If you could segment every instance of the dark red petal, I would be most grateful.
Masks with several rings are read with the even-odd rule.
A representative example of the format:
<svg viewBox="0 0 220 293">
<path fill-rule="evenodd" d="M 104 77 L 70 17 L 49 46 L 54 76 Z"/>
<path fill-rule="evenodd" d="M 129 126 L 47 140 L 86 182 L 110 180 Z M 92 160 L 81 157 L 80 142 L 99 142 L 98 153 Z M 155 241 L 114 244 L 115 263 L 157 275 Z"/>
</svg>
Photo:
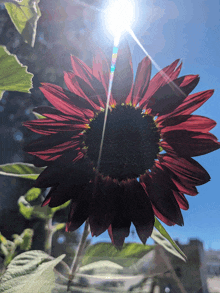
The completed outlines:
<svg viewBox="0 0 220 293">
<path fill-rule="evenodd" d="M 175 153 L 182 157 L 192 157 L 206 154 L 220 148 L 220 143 L 216 141 L 218 140 L 217 139 L 213 134 L 209 133 L 203 133 L 184 130 L 176 130 L 178 131 L 173 130 L 175 131 L 170 131 L 163 134 L 163 140 L 165 140 L 161 142 L 161 145 L 163 149 L 169 152 L 169 146 L 167 149 L 167 143 Z"/>
<path fill-rule="evenodd" d="M 122 248 L 125 238 L 129 236 L 131 221 L 128 216 L 126 211 L 125 208 L 123 200 L 124 196 L 124 191 L 122 187 L 118 185 L 116 189 L 116 195 L 115 208 L 114 206 L 115 212 L 114 217 L 112 223 L 109 227 L 108 229 L 109 235 L 113 244 L 118 248 Z M 107 192 L 104 189 L 103 192 Z"/>
<path fill-rule="evenodd" d="M 151 175 L 151 177 L 147 174 L 141 176 L 141 180 L 142 184 L 144 183 L 143 187 L 145 188 L 146 192 L 149 197 L 150 200 L 156 209 L 166 218 L 170 221 L 175 223 L 181 226 L 183 225 L 183 218 L 178 204 L 175 198 L 171 189 L 167 189 L 166 186 L 157 181 L 157 177 L 156 173 Z M 167 176 L 164 171 L 165 177 Z"/>
<path fill-rule="evenodd" d="M 151 113 L 154 115 L 164 115 L 173 112 L 185 99 L 191 91 L 195 88 L 199 81 L 199 79 L 198 75 L 190 75 L 182 77 L 181 77 L 166 85 L 158 89 L 156 93 L 151 97 L 147 104 L 143 104 L 143 107 L 147 106 L 147 108 L 151 109 Z"/>
<path fill-rule="evenodd" d="M 63 114 L 63 113 L 56 109 L 51 107 L 45 106 L 41 106 L 33 109 L 33 112 L 35 112 L 48 118 L 52 119 L 56 121 L 68 121 L 71 123 L 76 123 L 81 124 L 90 122 L 88 120 L 88 119 L 77 116 L 75 116 L 71 115 L 71 116 Z"/>
<path fill-rule="evenodd" d="M 49 165 L 62 156 L 62 154 L 48 154 L 50 155 L 37 154 L 33 153 L 33 155 L 37 156 L 40 160 L 44 160 L 45 161 L 45 165 L 43 166 L 48 165 Z M 31 152 L 30 154 L 32 154 Z"/>
<path fill-rule="evenodd" d="M 184 210 L 188 210 L 189 209 L 189 205 L 188 202 L 183 194 L 179 192 L 173 191 L 173 193 L 178 203 L 180 208 Z"/>
<path fill-rule="evenodd" d="M 202 105 L 213 95 L 214 91 L 215 90 L 206 90 L 208 91 L 204 91 L 190 95 L 182 102 L 182 104 L 177 107 L 173 112 L 163 116 L 158 117 L 158 122 L 161 121 L 162 121 L 168 117 L 171 117 L 179 115 L 189 115 L 192 113 Z"/>
<path fill-rule="evenodd" d="M 149 84 L 149 85 L 148 89 L 143 98 L 140 102 L 140 107 L 147 104 L 150 98 L 155 94 L 157 90 L 165 85 L 171 81 L 172 81 L 171 77 L 175 71 L 175 69 L 178 63 L 179 63 L 179 59 L 178 59 L 175 61 L 170 65 L 166 67 L 157 73 L 152 79 Z"/>
<path fill-rule="evenodd" d="M 87 104 L 84 104 L 84 101 L 85 100 L 73 94 L 56 85 L 51 84 L 43 83 L 43 87 L 40 87 L 40 89 L 49 102 L 57 109 L 65 114 L 70 115 L 72 115 L 80 117 L 85 118 L 85 113 L 88 117 L 92 113 L 94 112 L 90 110 L 90 107 L 92 110 L 91 104 L 89 109 L 87 106 L 89 107 L 89 104 L 86 100 L 85 103 L 87 102 Z M 79 109 L 76 105 L 76 104 L 78 100 L 78 106 L 80 107 Z M 83 112 L 80 108 L 85 108 Z"/>
<path fill-rule="evenodd" d="M 179 66 L 175 69 L 176 70 L 172 72 L 174 73 L 171 73 L 170 78 L 172 80 L 174 80 L 178 77 L 182 67 L 182 61 Z"/>
<path fill-rule="evenodd" d="M 25 151 L 31 154 L 38 156 L 40 159 L 48 161 L 55 160 L 63 154 L 69 150 L 70 152 L 74 154 L 74 149 L 76 150 L 78 149 L 80 145 L 82 140 L 82 136 L 77 136 L 73 137 L 67 136 L 62 133 L 62 135 L 60 134 L 55 134 L 50 136 L 46 136 L 32 142 L 24 148 Z"/>
<path fill-rule="evenodd" d="M 89 220 L 92 236 L 98 236 L 105 231 L 106 231 L 112 222 L 115 215 L 115 207 L 116 195 L 118 191 L 119 186 L 113 183 L 112 179 L 108 178 L 108 179 L 103 180 L 97 177 L 94 183 L 94 189 L 93 198 L 91 202 Z"/>
<path fill-rule="evenodd" d="M 74 80 L 74 85 L 73 83 L 71 87 L 71 83 L 67 85 L 70 90 L 75 89 L 73 88 L 78 84 L 80 88 L 77 89 L 81 92 L 80 87 L 81 89 L 84 93 L 83 97 L 87 97 L 93 100 L 95 103 L 103 108 L 105 107 L 103 100 L 105 103 L 106 99 L 106 92 L 104 87 L 102 83 L 92 74 L 93 70 L 89 67 L 82 61 L 76 57 L 75 56 L 71 56 L 71 61 L 73 69 L 73 74 L 74 75 L 68 74 L 72 76 L 75 75 L 76 77 Z M 65 75 L 64 78 L 65 80 Z M 70 79 L 68 82 L 69 83 Z M 75 92 L 74 90 L 72 91 Z"/>
<path fill-rule="evenodd" d="M 24 126 L 35 132 L 39 134 L 48 135 L 59 133 L 64 131 L 70 131 L 72 135 L 77 134 L 78 134 L 82 131 L 88 128 L 88 124 L 80 124 L 70 123 L 70 121 L 64 122 L 58 122 L 51 119 L 37 119 L 39 120 L 34 120 L 23 123 Z"/>
<path fill-rule="evenodd" d="M 186 158 L 188 159 L 178 157 L 174 157 L 167 154 L 160 157 L 159 158 L 160 161 L 163 166 L 165 166 L 180 178 L 180 180 L 184 181 L 184 183 L 191 185 L 196 185 L 194 186 L 201 185 L 207 183 L 210 179 L 210 177 L 208 173 L 198 162 L 191 158 Z"/>
<path fill-rule="evenodd" d="M 91 69 L 88 65 L 78 58 L 76 56 L 72 55 L 71 58 L 71 62 L 74 74 L 77 75 L 87 82 L 91 78 L 92 74 L 92 70 Z"/>
<path fill-rule="evenodd" d="M 154 224 L 154 215 L 150 200 L 144 190 L 140 183 L 135 180 L 133 180 L 124 183 L 124 208 L 129 218 L 133 223 L 136 229 L 138 235 L 143 244 L 145 244 L 148 237 L 150 237 L 152 233 Z"/>
<path fill-rule="evenodd" d="M 70 149 L 76 149 L 80 144 L 78 140 L 71 140 L 73 141 L 68 141 L 61 144 L 58 144 L 50 148 L 43 150 L 28 151 L 30 154 L 39 156 L 42 155 L 48 155 L 57 154 L 55 155 L 61 154 L 65 151 L 69 150 Z M 32 146 L 33 148 L 33 145 Z"/>
<path fill-rule="evenodd" d="M 128 219 L 123 217 L 120 213 L 116 213 L 116 214 L 115 218 L 110 226 L 109 225 L 108 232 L 112 242 L 116 247 L 116 248 L 121 249 L 124 243 L 125 238 L 129 236 L 130 231 L 131 221 Z"/>
<path fill-rule="evenodd" d="M 146 93 L 150 81 L 151 71 L 151 61 L 149 57 L 145 57 L 139 64 L 138 67 L 135 80 L 133 92 L 133 100 L 132 102 L 133 106 L 136 106 Z"/>
<path fill-rule="evenodd" d="M 43 207 L 49 204 L 52 197 L 51 194 L 47 194 L 47 196 L 46 197 L 41 205 L 41 207 Z"/>
<path fill-rule="evenodd" d="M 92 72 L 95 77 L 101 82 L 105 90 L 105 95 L 107 98 L 108 92 L 109 83 L 110 69 L 110 61 L 108 60 L 107 59 L 104 53 L 99 49 L 96 52 L 96 54 L 93 58 L 93 63 Z M 110 106 L 113 105 L 117 104 L 116 103 L 111 94 L 109 104 L 110 102 Z"/>
<path fill-rule="evenodd" d="M 53 166 L 51 167 L 52 166 L 48 167 L 39 175 L 34 184 L 34 187 L 44 188 L 51 187 L 58 184 L 60 179 L 59 170 Z"/>
<path fill-rule="evenodd" d="M 152 206 L 155 216 L 162 221 L 167 225 L 170 226 L 174 226 L 175 224 L 175 223 L 171 221 L 164 216 L 155 208 L 153 204 L 152 205 Z"/>
<path fill-rule="evenodd" d="M 74 231 L 80 227 L 87 219 L 89 216 L 89 210 L 90 204 L 88 200 L 83 200 L 83 199 L 75 202 L 73 201 L 71 202 L 70 211 L 68 219 L 68 221 L 66 224 L 66 230 L 67 232 Z"/>
<path fill-rule="evenodd" d="M 76 151 L 68 156 L 69 160 L 63 158 L 58 160 L 44 170 L 39 176 L 35 182 L 34 186 L 36 187 L 45 188 L 53 186 L 59 184 L 64 186 L 63 189 L 69 186 L 84 185 L 88 183 L 92 179 L 93 175 L 92 165 L 90 164 L 89 160 L 77 158 L 78 152 Z M 73 163 L 73 157 L 76 160 Z"/>
<path fill-rule="evenodd" d="M 71 192 L 71 188 L 67 186 L 61 185 L 56 186 L 52 187 L 47 196 L 47 197 L 42 205 L 43 206 L 46 204 L 47 200 L 47 198 L 50 198 L 49 207 L 51 208 L 59 206 L 63 204 L 69 200 L 70 200 L 72 196 Z M 65 190 L 64 188 L 65 186 Z"/>
<path fill-rule="evenodd" d="M 186 130 L 198 132 L 207 132 L 211 130 L 212 128 L 216 126 L 216 122 L 206 117 L 195 115 L 184 115 L 182 116 L 177 116 L 165 119 L 159 126 L 162 128 L 160 129 L 162 133 L 169 131 L 176 130 Z"/>
<path fill-rule="evenodd" d="M 194 196 L 198 194 L 198 191 L 196 187 L 192 185 L 186 184 L 188 183 L 184 181 L 179 179 L 174 173 L 169 175 L 172 177 L 172 180 L 181 193 L 188 194 L 186 195 Z"/>
<path fill-rule="evenodd" d="M 130 94 L 131 97 L 133 82 L 133 69 L 131 55 L 130 49 L 127 43 L 127 42 L 124 43 L 120 43 L 116 65 L 113 82 L 112 87 L 112 95 L 118 105 L 119 104 L 124 103 L 126 99 Z"/>
<path fill-rule="evenodd" d="M 83 98 L 79 98 L 83 101 L 84 99 L 84 104 L 89 104 L 90 106 L 84 108 L 99 110 L 100 110 L 100 107 L 104 108 L 104 103 L 102 102 L 106 100 L 106 94 L 104 88 L 101 83 L 97 80 L 93 81 L 93 85 L 89 84 L 84 80 L 79 77 L 73 73 L 69 72 L 64 72 L 64 80 L 69 90 L 76 95 L 81 97 Z"/>
</svg>

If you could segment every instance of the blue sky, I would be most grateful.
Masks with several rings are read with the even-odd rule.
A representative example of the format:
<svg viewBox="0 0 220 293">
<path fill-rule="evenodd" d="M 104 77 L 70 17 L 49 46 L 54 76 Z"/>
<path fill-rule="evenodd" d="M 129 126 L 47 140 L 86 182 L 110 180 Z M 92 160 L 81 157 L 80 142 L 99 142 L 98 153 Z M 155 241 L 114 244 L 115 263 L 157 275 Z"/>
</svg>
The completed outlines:
<svg viewBox="0 0 220 293">
<path fill-rule="evenodd" d="M 193 74 L 200 74 L 200 83 L 193 92 L 197 92 L 208 89 L 215 89 L 214 95 L 201 108 L 196 111 L 196 114 L 208 117 L 215 120 L 218 124 L 212 131 L 220 140 L 220 56 L 219 52 L 220 46 L 220 4 L 218 0 L 204 1 L 206 0 L 175 0 L 171 1 L 163 0 L 154 0 L 150 1 L 139 1 L 139 13 L 135 18 L 135 23 L 132 28 L 134 32 L 145 48 L 161 68 L 165 67 L 179 57 L 183 62 L 183 68 L 180 75 Z M 220 156 L 220 149 L 214 152 L 200 157 L 195 158 L 209 173 L 211 177 L 211 181 L 203 186 L 198 187 L 199 194 L 194 197 L 186 196 L 189 202 L 190 207 L 188 211 L 183 211 L 183 215 L 185 224 L 183 227 L 176 226 L 172 227 L 165 227 L 172 238 L 176 239 L 185 244 L 189 238 L 198 238 L 204 242 L 205 249 L 220 249 L 220 195 L 219 186 L 220 178 L 219 174 Z M 145 56 L 143 52 L 129 36 L 128 38 L 131 46 L 134 69 L 135 71 L 138 64 Z M 109 241 L 108 233 L 104 233 L 97 238 L 93 238 L 93 243 L 101 241 Z M 127 242 L 134 241 L 140 242 L 136 235 L 127 237 Z M 152 76 L 157 72 L 154 68 Z"/>
</svg>

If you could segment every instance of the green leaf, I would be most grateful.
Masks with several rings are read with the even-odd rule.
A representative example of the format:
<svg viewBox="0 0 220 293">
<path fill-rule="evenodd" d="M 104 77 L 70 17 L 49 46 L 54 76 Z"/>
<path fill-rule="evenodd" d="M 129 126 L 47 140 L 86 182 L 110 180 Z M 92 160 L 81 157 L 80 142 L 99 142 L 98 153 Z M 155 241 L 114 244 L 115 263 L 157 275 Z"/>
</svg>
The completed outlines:
<svg viewBox="0 0 220 293">
<path fill-rule="evenodd" d="M 61 205 L 53 208 L 51 208 L 52 215 L 53 214 L 57 211 L 65 208 L 69 205 L 71 201 L 70 200 Z"/>
<path fill-rule="evenodd" d="M 39 119 L 46 119 L 46 117 L 37 113 L 33 111 L 32 111 L 36 118 Z"/>
<path fill-rule="evenodd" d="M 40 195 L 41 193 L 41 189 L 37 188 L 31 188 L 30 191 L 29 189 L 25 195 L 25 199 L 29 202 L 36 200 Z"/>
<path fill-rule="evenodd" d="M 9 293 L 15 293 L 19 292 L 26 293 L 39 293 L 52 292 L 56 285 L 55 282 L 55 277 L 54 268 L 66 255 L 62 255 L 55 259 L 51 257 L 42 251 L 30 251 L 21 254 L 17 256 L 12 260 L 7 269 L 5 273 L 0 280 L 0 292 Z"/>
<path fill-rule="evenodd" d="M 54 229 L 53 227 L 54 231 L 54 232 L 62 229 L 67 225 L 64 223 L 61 223 L 54 225 Z"/>
<path fill-rule="evenodd" d="M 183 252 L 173 240 L 162 225 L 156 217 L 155 218 L 155 222 L 154 227 L 158 230 L 157 232 L 154 228 L 151 237 L 154 241 L 163 246 L 166 250 L 180 258 L 185 261 L 186 261 L 187 257 L 186 256 Z"/>
<path fill-rule="evenodd" d="M 5 46 L 0 46 L 0 99 L 1 99 L 4 92 L 5 91 L 16 91 L 21 92 L 30 93 L 30 89 L 32 88 L 32 82 L 33 74 L 29 73 L 27 70 L 27 66 L 23 66 L 18 60 L 16 56 L 8 52 Z"/>
<path fill-rule="evenodd" d="M 8 1 L 6 0 L 5 6 L 11 19 L 19 33 L 21 34 L 25 42 L 26 42 L 33 47 L 35 42 L 37 23 L 38 20 L 41 15 L 41 13 L 38 5 L 39 1 L 40 0 L 23 0 L 22 2 L 12 1 L 13 0 Z M 9 2 L 11 3 L 6 3 Z"/>
<path fill-rule="evenodd" d="M 118 250 L 110 243 L 97 243 L 99 244 L 90 245 L 86 251 L 82 261 L 82 265 L 85 265 L 102 260 L 107 260 L 115 263 L 120 265 L 124 267 L 127 267 L 133 264 L 137 261 L 147 253 L 155 247 L 136 243 L 125 243 L 123 246 L 122 250 Z"/>
<path fill-rule="evenodd" d="M 3 254 L 6 256 L 10 253 L 9 252 L 6 246 L 2 243 L 1 243 L 0 247 Z"/>
<path fill-rule="evenodd" d="M 25 198 L 25 196 L 21 196 L 18 201 L 19 211 L 26 219 L 30 219 L 33 213 L 34 209 Z"/>
<path fill-rule="evenodd" d="M 0 231 L 0 242 L 4 244 L 3 245 L 7 244 L 7 240 L 1 233 Z"/>
<path fill-rule="evenodd" d="M 36 180 L 39 175 L 44 169 L 45 168 L 35 167 L 34 165 L 25 163 L 12 163 L 10 164 L 0 165 L 0 175 L 10 176 L 15 177 L 20 177 L 22 178 Z"/>
<path fill-rule="evenodd" d="M 34 234 L 34 230 L 32 229 L 26 228 L 28 229 L 25 229 L 21 235 L 22 239 L 22 243 L 20 245 L 20 249 L 25 250 L 29 250 L 31 248 L 32 240 Z"/>
</svg>

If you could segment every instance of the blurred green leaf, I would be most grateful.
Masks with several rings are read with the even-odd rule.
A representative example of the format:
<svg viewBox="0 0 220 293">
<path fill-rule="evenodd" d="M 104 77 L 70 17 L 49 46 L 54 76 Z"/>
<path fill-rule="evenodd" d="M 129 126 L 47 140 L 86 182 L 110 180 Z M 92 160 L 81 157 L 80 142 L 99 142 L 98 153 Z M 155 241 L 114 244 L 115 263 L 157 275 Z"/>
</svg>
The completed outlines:
<svg viewBox="0 0 220 293">
<path fill-rule="evenodd" d="M 33 113 L 37 119 L 46 119 L 46 117 L 37 113 L 33 111 Z"/>
<path fill-rule="evenodd" d="M 53 228 L 54 232 L 62 229 L 67 225 L 64 223 L 60 223 L 53 226 L 55 227 Z"/>
<path fill-rule="evenodd" d="M 5 256 L 7 256 L 9 252 L 6 246 L 5 246 L 2 242 L 0 247 L 2 252 Z"/>
<path fill-rule="evenodd" d="M 51 208 L 51 213 L 53 214 L 59 210 L 66 208 L 70 203 L 70 200 L 61 205 L 57 207 Z"/>
<path fill-rule="evenodd" d="M 162 246 L 168 251 L 178 257 L 185 261 L 186 261 L 187 257 L 186 256 L 183 252 L 173 240 L 162 225 L 156 217 L 155 218 L 155 222 L 154 227 L 158 230 L 153 229 L 153 234 L 152 232 L 151 238 L 156 242 Z"/>
<path fill-rule="evenodd" d="M 33 213 L 31 214 L 35 217 L 46 220 L 53 217 L 53 213 L 51 213 L 51 208 L 48 206 L 41 207 L 39 204 L 38 206 L 34 206 Z"/>
<path fill-rule="evenodd" d="M 118 250 L 110 243 L 98 243 L 88 247 L 86 251 L 82 261 L 82 265 L 85 265 L 102 260 L 108 260 L 124 267 L 127 267 L 133 264 L 137 261 L 147 253 L 155 247 L 151 246 L 150 246 L 137 243 L 125 243 L 123 246 L 122 250 Z"/>
<path fill-rule="evenodd" d="M 45 168 L 35 167 L 34 165 L 26 163 L 10 163 L 12 164 L 8 164 L 0 165 L 0 175 L 10 176 L 15 177 L 19 177 L 27 179 L 36 180 L 39 175 L 44 169 Z"/>
<path fill-rule="evenodd" d="M 24 0 L 20 2 L 11 0 L 9 1 L 5 1 L 5 6 L 10 17 L 15 26 L 18 31 L 22 36 L 25 42 L 26 42 L 33 47 L 35 42 L 37 23 L 38 20 L 41 15 L 41 13 L 38 5 L 39 1 L 40 0 Z"/>
<path fill-rule="evenodd" d="M 0 231 L 0 242 L 4 244 L 4 245 L 7 244 L 7 240 L 1 233 Z"/>
<path fill-rule="evenodd" d="M 23 66 L 19 61 L 15 55 L 11 54 L 7 50 L 5 46 L 0 46 L 0 99 L 1 99 L 4 92 L 5 91 L 16 91 L 21 92 L 30 93 L 30 89 L 32 88 L 32 82 L 33 74 L 28 72 L 27 70 L 27 66 Z"/>
<path fill-rule="evenodd" d="M 32 244 L 32 239 L 34 234 L 34 230 L 32 229 L 28 229 L 30 228 L 26 229 L 25 229 L 21 235 L 22 239 L 22 243 L 20 245 L 20 249 L 25 250 L 26 250 L 26 251 L 30 249 Z"/>
<path fill-rule="evenodd" d="M 47 220 L 46 219 L 52 218 L 55 213 L 56 212 L 61 209 L 63 209 L 67 207 L 69 205 L 70 201 L 68 201 L 62 205 L 54 208 L 50 208 L 48 205 L 43 207 L 40 206 L 42 205 L 36 206 L 34 206 L 34 209 L 32 215 L 39 218 Z"/>
<path fill-rule="evenodd" d="M 33 213 L 34 207 L 33 208 L 25 198 L 25 196 L 21 196 L 18 201 L 19 211 L 26 219 L 30 219 Z"/>
<path fill-rule="evenodd" d="M 37 188 L 31 188 L 30 191 L 29 189 L 25 195 L 25 199 L 29 202 L 36 200 L 40 195 L 41 193 L 41 189 Z"/>
<path fill-rule="evenodd" d="M 56 285 L 55 282 L 55 277 L 54 268 L 57 264 L 61 262 L 65 255 L 62 255 L 55 259 L 51 257 L 42 251 L 30 251 L 21 254 L 17 256 L 12 260 L 7 269 L 5 273 L 0 280 L 0 292 L 9 293 L 15 293 L 19 292 L 26 293 L 39 293 L 52 292 Z"/>
</svg>

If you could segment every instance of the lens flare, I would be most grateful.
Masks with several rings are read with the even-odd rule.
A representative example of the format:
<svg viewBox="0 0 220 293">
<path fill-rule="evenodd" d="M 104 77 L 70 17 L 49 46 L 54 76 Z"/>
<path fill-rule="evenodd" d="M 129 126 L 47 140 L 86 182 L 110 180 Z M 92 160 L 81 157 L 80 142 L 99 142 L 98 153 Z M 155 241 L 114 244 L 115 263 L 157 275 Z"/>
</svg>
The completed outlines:
<svg viewBox="0 0 220 293">
<path fill-rule="evenodd" d="M 121 34 L 128 30 L 128 29 L 132 24 L 134 16 L 134 6 L 132 0 L 115 0 L 105 11 L 105 19 L 106 25 L 111 34 L 116 38 L 114 39 L 119 39 Z"/>
</svg>

